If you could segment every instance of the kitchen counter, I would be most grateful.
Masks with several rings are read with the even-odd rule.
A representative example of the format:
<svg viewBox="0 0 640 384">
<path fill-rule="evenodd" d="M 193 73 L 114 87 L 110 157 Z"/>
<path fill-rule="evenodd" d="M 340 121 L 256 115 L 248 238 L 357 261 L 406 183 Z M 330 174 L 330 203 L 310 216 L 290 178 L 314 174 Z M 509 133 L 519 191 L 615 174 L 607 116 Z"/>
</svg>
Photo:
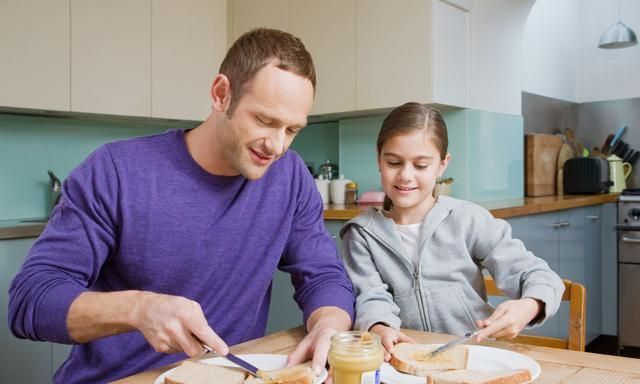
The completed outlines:
<svg viewBox="0 0 640 384">
<path fill-rule="evenodd" d="M 635 383 L 640 375 L 640 366 L 637 359 L 614 356 L 541 347 L 498 341 L 485 341 L 482 345 L 509 350 L 525 355 L 537 361 L 543 370 L 535 383 L 559 383 L 592 384 L 601 383 Z M 277 333 L 231 347 L 231 352 L 236 354 L 257 353 L 288 354 L 292 352 L 302 339 L 305 333 L 302 327 L 298 327 Z M 153 384 L 158 376 L 167 370 L 178 365 L 178 363 L 140 373 L 114 382 L 122 384 Z M 419 343 L 443 343 L 451 340 L 453 336 L 442 334 L 423 332 L 410 330 L 403 331 Z M 211 357 L 206 355 L 199 359 Z"/>
<path fill-rule="evenodd" d="M 529 215 L 574 208 L 586 206 L 617 202 L 619 194 L 616 193 L 612 194 L 588 195 L 564 195 L 540 197 L 527 197 L 519 199 L 494 201 L 490 202 L 481 202 L 476 204 L 484 207 L 490 211 L 494 217 L 504 219 L 513 217 Z M 340 205 L 330 204 L 325 206 L 324 217 L 325 220 L 349 220 L 353 218 L 363 211 L 372 206 L 377 207 L 381 207 L 381 205 Z"/>
<path fill-rule="evenodd" d="M 46 224 L 46 219 L 40 218 L 34 219 L 1 220 L 0 221 L 0 240 L 21 238 L 38 237 L 43 230 Z"/>
</svg>

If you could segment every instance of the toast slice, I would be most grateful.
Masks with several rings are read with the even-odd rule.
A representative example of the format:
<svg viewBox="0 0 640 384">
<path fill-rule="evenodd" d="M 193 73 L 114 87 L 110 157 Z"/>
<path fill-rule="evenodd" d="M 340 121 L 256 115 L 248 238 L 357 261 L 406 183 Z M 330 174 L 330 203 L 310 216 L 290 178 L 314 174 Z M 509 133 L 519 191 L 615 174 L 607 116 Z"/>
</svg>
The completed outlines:
<svg viewBox="0 0 640 384">
<path fill-rule="evenodd" d="M 399 343 L 394 347 L 394 351 L 389 362 L 396 370 L 413 375 L 422 377 L 426 377 L 430 374 L 444 371 L 466 369 L 468 360 L 468 350 L 466 346 L 457 346 L 432 358 L 427 358 L 428 355 L 436 346 L 407 343 Z"/>
<path fill-rule="evenodd" d="M 522 369 L 490 372 L 477 370 L 459 370 L 449 371 L 437 374 L 427 376 L 427 384 L 517 384 L 526 383 L 531 380 L 531 375 L 529 369 Z"/>
<path fill-rule="evenodd" d="M 257 373 L 262 377 L 258 378 L 251 376 L 246 379 L 245 384 L 314 384 L 315 376 L 308 364 L 302 364 L 292 367 L 275 370 L 263 371 L 262 370 Z"/>
<path fill-rule="evenodd" d="M 164 384 L 244 384 L 245 380 L 245 373 L 239 369 L 190 361 L 184 361 L 180 366 L 165 376 Z"/>
</svg>

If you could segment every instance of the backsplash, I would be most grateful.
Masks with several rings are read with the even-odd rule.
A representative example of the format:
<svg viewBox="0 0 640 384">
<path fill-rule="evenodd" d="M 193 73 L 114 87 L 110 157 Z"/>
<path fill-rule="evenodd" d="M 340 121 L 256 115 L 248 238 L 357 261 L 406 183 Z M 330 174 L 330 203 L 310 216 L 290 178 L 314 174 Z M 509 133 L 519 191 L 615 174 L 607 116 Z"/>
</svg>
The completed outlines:
<svg viewBox="0 0 640 384">
<path fill-rule="evenodd" d="M 618 128 L 626 125 L 628 127 L 622 139 L 636 150 L 640 150 L 640 98 L 625 99 L 584 103 L 576 103 L 524 92 L 522 98 L 525 133 L 555 133 L 564 132 L 564 128 L 571 128 L 575 131 L 577 140 L 584 144 L 590 151 L 595 147 L 601 147 L 608 134 L 614 134 Z M 640 162 L 636 162 L 633 170 L 627 181 L 627 187 L 640 187 Z"/>
<path fill-rule="evenodd" d="M 523 118 L 519 116 L 465 109 L 442 112 L 447 125 L 449 138 L 449 151 L 451 155 L 451 161 L 444 176 L 454 178 L 451 196 L 474 201 L 486 201 L 521 198 L 524 192 L 523 159 Z M 363 191 L 381 190 L 379 175 L 376 158 L 376 142 L 379 129 L 385 116 L 381 115 L 373 117 L 339 120 L 340 173 L 358 182 L 360 195 Z"/>
<path fill-rule="evenodd" d="M 163 132 L 170 129 L 195 127 L 198 122 L 188 122 L 157 120 L 150 120 L 136 123 L 119 121 L 115 118 L 61 117 L 33 116 L 0 114 L 0 220 L 42 217 L 46 216 L 47 196 L 49 185 L 48 169 L 52 169 L 61 180 L 93 151 L 104 143 L 133 137 L 150 135 Z M 293 143 L 292 148 L 301 154 L 307 163 L 312 163 L 316 171 L 321 163 L 328 159 L 338 163 L 338 122 L 312 124 L 303 130 Z"/>
<path fill-rule="evenodd" d="M 132 122 L 106 118 L 33 116 L 0 114 L 0 220 L 46 216 L 48 181 L 47 169 L 51 169 L 62 180 L 95 149 L 107 142 L 159 133 L 169 129 L 194 127 L 198 123 L 158 120 Z M 455 178 L 452 190 L 452 196 L 478 201 L 518 198 L 523 195 L 522 155 L 522 117 L 471 110 L 456 110 L 443 113 L 449 129 L 450 151 L 453 157 L 445 176 Z M 301 131 L 292 146 L 317 173 L 319 165 L 328 160 L 339 165 L 341 173 L 359 183 L 359 192 L 381 189 L 376 161 L 376 139 L 384 115 L 312 124 Z"/>
</svg>

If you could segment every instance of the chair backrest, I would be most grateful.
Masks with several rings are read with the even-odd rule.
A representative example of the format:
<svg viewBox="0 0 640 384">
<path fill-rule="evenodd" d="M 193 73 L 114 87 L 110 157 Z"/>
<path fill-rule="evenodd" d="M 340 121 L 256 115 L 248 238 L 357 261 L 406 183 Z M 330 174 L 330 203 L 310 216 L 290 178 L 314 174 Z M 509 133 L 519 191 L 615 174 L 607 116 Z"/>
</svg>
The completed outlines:
<svg viewBox="0 0 640 384">
<path fill-rule="evenodd" d="M 582 284 L 564 279 L 565 291 L 562 297 L 562 301 L 569 301 L 570 305 L 568 329 L 568 340 L 541 336 L 527 335 L 519 335 L 513 341 L 520 343 L 540 346 L 581 351 L 585 351 L 586 315 L 586 289 Z M 498 289 L 494 280 L 490 277 L 485 277 L 485 283 L 488 296 L 505 296 L 503 292 Z"/>
</svg>

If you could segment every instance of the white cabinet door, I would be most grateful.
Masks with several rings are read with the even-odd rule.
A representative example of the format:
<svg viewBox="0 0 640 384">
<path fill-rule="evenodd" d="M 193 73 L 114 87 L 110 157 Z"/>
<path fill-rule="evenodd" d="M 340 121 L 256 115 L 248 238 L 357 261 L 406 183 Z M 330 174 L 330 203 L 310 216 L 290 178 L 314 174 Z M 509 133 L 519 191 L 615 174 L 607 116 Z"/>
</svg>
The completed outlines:
<svg viewBox="0 0 640 384">
<path fill-rule="evenodd" d="M 468 105 L 469 49 L 469 12 L 442 0 L 433 0 L 433 70 L 432 74 L 433 84 L 433 98 L 436 103 L 462 107 Z"/>
<path fill-rule="evenodd" d="M 432 30 L 431 26 L 432 12 L 431 1 L 417 0 L 401 0 L 397 1 L 377 0 L 357 0 L 357 33 L 356 37 L 357 53 L 357 74 L 356 89 L 358 110 L 394 107 L 409 101 L 428 103 L 432 102 L 431 65 L 432 61 L 431 52 Z"/>
<path fill-rule="evenodd" d="M 273 28 L 285 31 L 289 30 L 288 0 L 232 0 L 229 2 L 230 12 L 230 28 L 231 34 L 229 42 L 228 40 L 229 45 L 239 37 L 243 33 L 255 28 L 260 27 Z"/>
<path fill-rule="evenodd" d="M 71 111 L 120 115 L 151 116 L 151 0 L 71 0 Z"/>
<path fill-rule="evenodd" d="M 289 24 L 290 32 L 301 38 L 307 48 L 312 55 L 317 73 L 317 89 L 313 108 L 311 113 L 315 115 L 339 112 L 351 111 L 356 109 L 356 51 L 355 0 L 328 0 L 324 1 L 310 0 L 292 0 L 289 7 Z"/>
<path fill-rule="evenodd" d="M 151 113 L 152 117 L 198 120 L 204 120 L 211 111 L 210 87 L 226 52 L 227 16 L 226 0 L 153 0 L 152 5 L 151 69 L 152 79 L 152 98 Z"/>
<path fill-rule="evenodd" d="M 0 106 L 69 111 L 70 106 L 69 63 L 70 59 L 69 24 L 69 0 L 5 0 L 0 2 L 0 49 L 2 57 L 0 61 Z"/>
</svg>

